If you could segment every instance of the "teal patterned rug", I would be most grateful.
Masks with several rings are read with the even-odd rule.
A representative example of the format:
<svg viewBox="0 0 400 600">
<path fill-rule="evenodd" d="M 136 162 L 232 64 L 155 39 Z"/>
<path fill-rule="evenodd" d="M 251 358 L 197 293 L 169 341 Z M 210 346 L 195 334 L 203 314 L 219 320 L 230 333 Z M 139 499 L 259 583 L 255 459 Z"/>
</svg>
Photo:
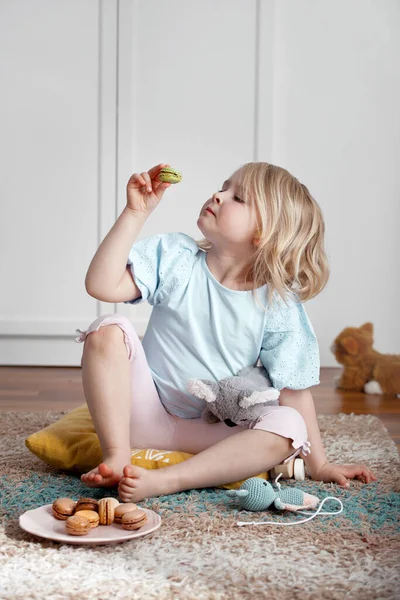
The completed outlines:
<svg viewBox="0 0 400 600">
<path fill-rule="evenodd" d="M 347 491 L 336 485 L 307 481 L 280 480 L 281 484 L 300 488 L 322 499 L 332 495 L 342 500 L 344 511 L 338 516 L 319 516 L 304 524 L 290 527 L 277 524 L 303 520 L 306 516 L 272 510 L 256 513 L 239 510 L 237 501 L 221 489 L 201 489 L 148 499 L 139 504 L 157 512 L 162 518 L 161 528 L 148 536 L 114 546 L 83 547 L 60 544 L 29 535 L 18 527 L 18 518 L 24 511 L 53 502 L 55 498 L 89 496 L 99 499 L 105 496 L 117 496 L 117 490 L 87 489 L 77 476 L 54 469 L 39 461 L 23 444 L 27 436 L 53 422 L 66 413 L 15 413 L 1 413 L 0 503 L 1 519 L 0 547 L 0 598 L 148 598 L 152 599 L 267 598 L 396 598 L 400 582 L 399 489 L 399 457 L 395 445 L 379 420 L 374 416 L 340 415 L 319 415 L 319 423 L 328 458 L 333 462 L 365 464 L 374 470 L 379 481 L 367 485 L 355 480 Z M 237 527 L 237 521 L 275 521 L 276 525 Z M 322 510 L 336 512 L 338 503 L 329 500 Z"/>
<path fill-rule="evenodd" d="M 318 527 L 320 531 L 327 531 L 336 528 L 350 527 L 357 531 L 380 532 L 384 529 L 396 531 L 399 526 L 400 504 L 400 494 L 394 491 L 382 493 L 378 482 L 366 485 L 355 484 L 354 490 L 350 492 L 333 485 L 319 484 L 310 480 L 304 482 L 284 481 L 280 480 L 282 486 L 297 487 L 322 499 L 334 496 L 342 501 L 344 509 L 338 517 L 326 519 L 318 518 Z M 67 474 L 53 469 L 51 473 L 33 474 L 17 482 L 6 474 L 0 477 L 0 495 L 1 509 L 5 517 L 47 504 L 52 504 L 57 497 L 70 497 L 76 499 L 83 496 L 89 496 L 99 500 L 105 496 L 118 498 L 117 490 L 87 489 L 77 476 Z M 210 512 L 224 518 L 233 518 L 243 521 L 265 520 L 284 523 L 304 519 L 306 516 L 280 512 L 274 509 L 257 513 L 241 510 L 236 499 L 227 496 L 226 491 L 213 488 L 206 488 L 143 500 L 140 505 L 158 512 L 163 519 L 179 510 L 186 511 L 191 506 L 190 513 L 195 516 Z M 335 512 L 340 509 L 339 503 L 330 500 L 324 503 L 323 511 Z"/>
</svg>

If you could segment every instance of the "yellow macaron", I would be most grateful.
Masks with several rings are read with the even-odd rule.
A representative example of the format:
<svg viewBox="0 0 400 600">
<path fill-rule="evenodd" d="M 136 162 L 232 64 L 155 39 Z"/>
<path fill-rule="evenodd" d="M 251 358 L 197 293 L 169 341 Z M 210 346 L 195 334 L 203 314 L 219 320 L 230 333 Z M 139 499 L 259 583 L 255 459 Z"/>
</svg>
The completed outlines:
<svg viewBox="0 0 400 600">
<path fill-rule="evenodd" d="M 80 510 L 75 512 L 75 516 L 80 516 L 86 518 L 89 522 L 91 526 L 91 528 L 96 528 L 99 524 L 100 518 L 99 520 L 99 515 L 96 511 L 92 510 Z"/>
</svg>

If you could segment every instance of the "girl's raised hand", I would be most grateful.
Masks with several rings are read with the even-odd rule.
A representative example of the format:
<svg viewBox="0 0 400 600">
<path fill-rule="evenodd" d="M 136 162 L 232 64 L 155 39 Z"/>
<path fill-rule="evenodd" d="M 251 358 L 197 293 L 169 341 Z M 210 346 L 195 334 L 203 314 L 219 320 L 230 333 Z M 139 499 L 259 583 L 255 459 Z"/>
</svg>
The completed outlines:
<svg viewBox="0 0 400 600">
<path fill-rule="evenodd" d="M 156 178 L 162 168 L 170 165 L 162 163 L 152 168 L 147 172 L 142 172 L 141 174 L 135 173 L 131 176 L 127 184 L 127 207 L 139 215 L 147 217 L 156 207 L 162 198 L 165 191 L 172 184 L 159 182 Z"/>
</svg>

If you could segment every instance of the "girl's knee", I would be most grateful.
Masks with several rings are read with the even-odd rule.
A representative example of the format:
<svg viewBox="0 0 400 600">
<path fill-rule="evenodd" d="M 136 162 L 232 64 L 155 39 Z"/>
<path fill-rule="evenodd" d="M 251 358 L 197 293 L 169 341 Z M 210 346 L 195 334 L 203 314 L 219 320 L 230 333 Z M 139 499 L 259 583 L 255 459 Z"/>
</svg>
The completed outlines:
<svg viewBox="0 0 400 600">
<path fill-rule="evenodd" d="M 93 322 L 85 332 L 81 332 L 77 341 L 84 342 L 84 353 L 88 351 L 105 352 L 113 352 L 124 343 L 130 360 L 132 360 L 135 354 L 134 347 L 138 338 L 132 324 L 127 317 L 116 314 L 112 314 L 100 317 Z"/>
<path fill-rule="evenodd" d="M 282 418 L 295 425 L 298 430 L 302 430 L 307 431 L 306 424 L 304 419 L 300 412 L 294 408 L 286 406 L 281 406 L 280 409 Z"/>
<path fill-rule="evenodd" d="M 85 347 L 89 346 L 98 350 L 102 350 L 110 348 L 115 348 L 115 346 L 120 345 L 124 338 L 124 334 L 121 328 L 115 324 L 101 326 L 100 328 L 92 332 L 89 332 L 85 341 Z"/>
<path fill-rule="evenodd" d="M 289 426 L 290 432 L 290 437 L 293 441 L 293 443 L 296 448 L 304 444 L 308 440 L 308 436 L 307 427 L 304 419 L 300 412 L 292 407 L 281 407 L 283 410 L 282 416 Z"/>
<path fill-rule="evenodd" d="M 279 406 L 277 409 L 266 415 L 256 423 L 255 428 L 258 429 L 263 429 L 279 435 L 289 440 L 293 440 L 293 445 L 297 448 L 303 445 L 308 439 L 307 429 L 305 421 L 300 412 L 291 407 L 283 406 Z"/>
</svg>

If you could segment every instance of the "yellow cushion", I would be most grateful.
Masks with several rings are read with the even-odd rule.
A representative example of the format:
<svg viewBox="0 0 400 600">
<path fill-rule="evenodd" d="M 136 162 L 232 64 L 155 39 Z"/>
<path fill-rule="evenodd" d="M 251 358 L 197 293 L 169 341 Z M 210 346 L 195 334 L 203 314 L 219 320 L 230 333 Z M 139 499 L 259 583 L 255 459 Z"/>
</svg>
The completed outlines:
<svg viewBox="0 0 400 600">
<path fill-rule="evenodd" d="M 73 410 L 56 422 L 41 430 L 31 435 L 25 440 L 25 444 L 32 453 L 48 464 L 56 468 L 83 473 L 97 466 L 102 460 L 102 454 L 100 444 L 91 417 L 88 406 L 85 404 Z M 142 449 L 132 448 L 131 464 L 140 466 L 150 470 L 173 465 L 188 459 L 193 455 L 186 452 L 151 449 Z M 243 481 L 217 486 L 228 489 L 236 489 L 240 487 Z M 258 476 L 268 480 L 268 473 L 263 473 Z"/>
</svg>

